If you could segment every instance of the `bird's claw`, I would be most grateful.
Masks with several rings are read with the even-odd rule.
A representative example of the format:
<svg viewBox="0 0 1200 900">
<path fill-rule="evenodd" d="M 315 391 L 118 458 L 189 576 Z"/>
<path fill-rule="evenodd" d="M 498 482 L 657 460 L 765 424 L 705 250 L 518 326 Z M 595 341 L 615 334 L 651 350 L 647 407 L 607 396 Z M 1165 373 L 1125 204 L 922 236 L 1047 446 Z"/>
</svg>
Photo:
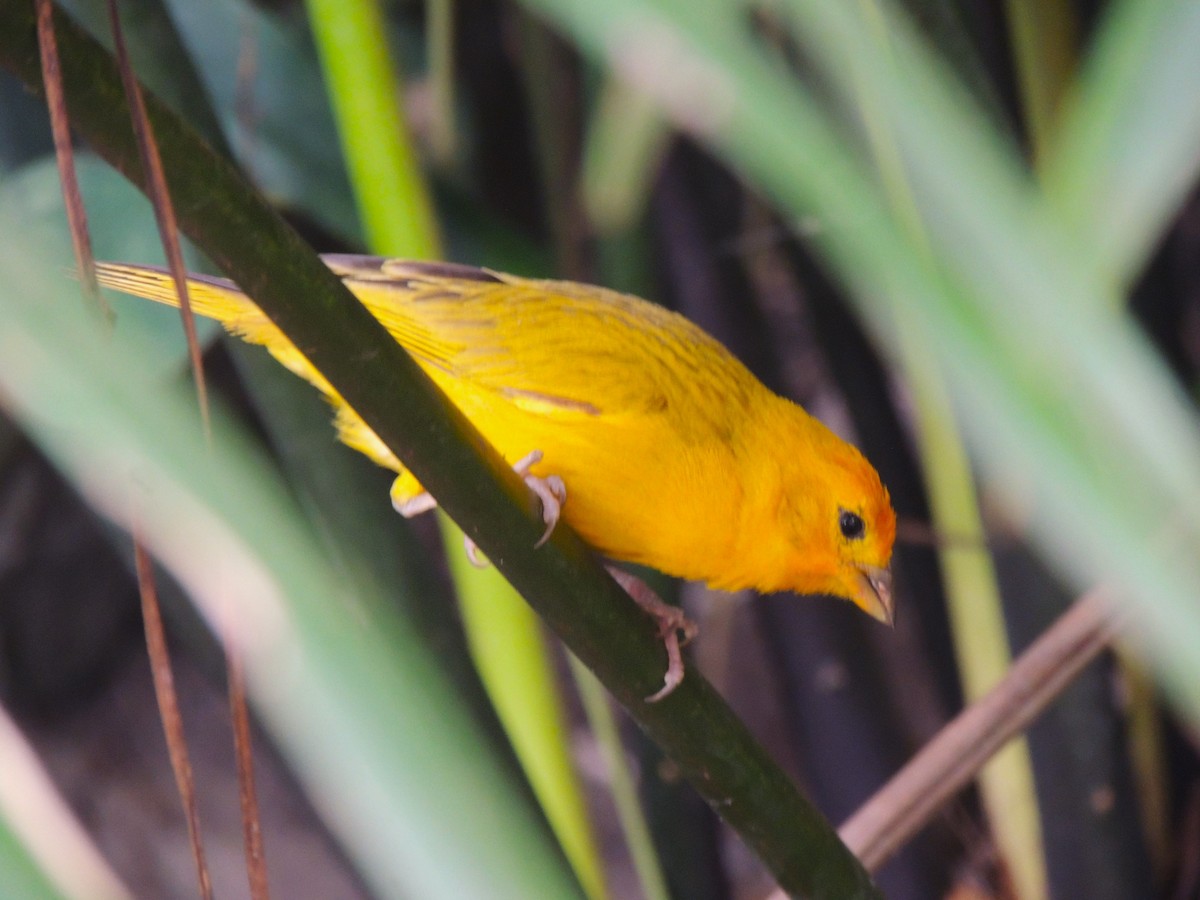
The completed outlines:
<svg viewBox="0 0 1200 900">
<path fill-rule="evenodd" d="M 396 511 L 405 518 L 410 518 L 436 508 L 438 503 L 428 492 L 424 491 L 402 502 L 393 501 L 393 505 Z"/>
<path fill-rule="evenodd" d="M 530 469 L 544 458 L 541 450 L 534 450 L 513 465 L 514 471 L 523 478 L 524 482 L 539 499 L 542 507 L 542 518 L 546 528 L 543 534 L 534 546 L 538 548 L 545 544 L 552 534 L 561 514 L 562 507 L 566 499 L 566 487 L 562 478 L 556 475 L 541 477 L 530 474 Z"/>
<path fill-rule="evenodd" d="M 486 557 L 480 555 L 479 547 L 470 536 L 464 534 L 463 538 L 465 555 L 473 566 L 480 569 L 484 569 L 489 566 L 489 562 Z"/>
<path fill-rule="evenodd" d="M 544 458 L 541 450 L 533 450 L 513 465 L 514 470 L 541 502 L 543 522 L 546 526 L 544 533 L 534 545 L 536 549 L 545 544 L 552 534 L 561 516 L 562 507 L 566 500 L 566 487 L 562 477 L 555 475 L 542 477 L 531 474 L 530 469 Z M 437 501 L 426 491 L 401 502 L 393 499 L 393 506 L 403 517 L 410 518 L 437 507 Z M 469 561 L 478 568 L 487 568 L 488 562 L 480 553 L 478 547 L 470 537 L 464 536 L 464 548 Z"/>
<path fill-rule="evenodd" d="M 658 627 L 658 633 L 668 657 L 668 664 L 662 687 L 656 692 L 644 698 L 649 703 L 658 702 L 673 692 L 683 680 L 685 672 L 681 649 L 692 641 L 699 632 L 698 626 L 678 607 L 664 602 L 645 582 L 628 572 L 609 566 L 608 571 L 640 608 L 654 619 Z"/>
</svg>

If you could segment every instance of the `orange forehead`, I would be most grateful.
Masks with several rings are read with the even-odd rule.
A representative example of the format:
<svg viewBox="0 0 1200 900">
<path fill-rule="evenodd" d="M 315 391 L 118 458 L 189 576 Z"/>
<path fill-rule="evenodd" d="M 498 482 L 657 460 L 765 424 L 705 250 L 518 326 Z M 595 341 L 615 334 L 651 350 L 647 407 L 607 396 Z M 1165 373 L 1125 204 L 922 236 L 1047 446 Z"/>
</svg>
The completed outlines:
<svg viewBox="0 0 1200 900">
<path fill-rule="evenodd" d="M 889 553 L 895 539 L 896 519 L 888 490 L 883 484 L 876 470 L 857 449 L 848 444 L 840 462 L 843 475 L 834 491 L 844 491 L 844 502 L 862 503 L 860 510 L 867 522 L 872 534 L 872 539 L 882 549 Z"/>
</svg>

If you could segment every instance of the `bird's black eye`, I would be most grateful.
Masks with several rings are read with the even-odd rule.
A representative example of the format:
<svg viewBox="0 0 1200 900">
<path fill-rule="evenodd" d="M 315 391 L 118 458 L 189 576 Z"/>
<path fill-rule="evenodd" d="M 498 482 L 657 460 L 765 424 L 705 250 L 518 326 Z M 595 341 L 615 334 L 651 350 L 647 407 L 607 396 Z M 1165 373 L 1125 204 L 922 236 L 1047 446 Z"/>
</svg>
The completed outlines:
<svg viewBox="0 0 1200 900">
<path fill-rule="evenodd" d="M 841 510 L 839 520 L 839 525 L 841 532 L 847 539 L 856 540 L 862 538 L 865 533 L 865 524 L 862 518 L 857 514 L 853 512 Z"/>
</svg>

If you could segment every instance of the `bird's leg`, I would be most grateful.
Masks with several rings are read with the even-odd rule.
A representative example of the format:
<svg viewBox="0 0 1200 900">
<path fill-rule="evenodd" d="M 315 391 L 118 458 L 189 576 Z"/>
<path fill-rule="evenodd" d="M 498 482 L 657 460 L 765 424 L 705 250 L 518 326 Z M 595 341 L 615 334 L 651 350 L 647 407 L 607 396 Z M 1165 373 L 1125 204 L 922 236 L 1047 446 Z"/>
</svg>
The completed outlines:
<svg viewBox="0 0 1200 900">
<path fill-rule="evenodd" d="M 660 690 L 645 698 L 647 702 L 658 702 L 673 692 L 683 679 L 684 671 L 681 649 L 698 635 L 698 626 L 686 616 L 682 609 L 665 602 L 643 581 L 630 573 L 612 566 L 606 566 L 609 572 L 640 608 L 655 620 L 668 657 L 668 664 L 663 686 Z"/>
<path fill-rule="evenodd" d="M 556 475 L 541 477 L 530 474 L 529 470 L 543 458 L 542 450 L 534 450 L 512 465 L 514 470 L 541 502 L 542 516 L 546 529 L 542 536 L 535 544 L 535 548 L 540 547 L 549 539 L 561 515 L 562 507 L 566 499 L 566 488 L 563 479 Z M 401 502 L 393 501 L 393 506 L 403 517 L 410 518 L 437 507 L 437 501 L 426 491 Z M 479 555 L 477 546 L 471 538 L 464 536 L 465 552 L 472 564 L 478 567 L 486 567 L 487 561 Z"/>
</svg>

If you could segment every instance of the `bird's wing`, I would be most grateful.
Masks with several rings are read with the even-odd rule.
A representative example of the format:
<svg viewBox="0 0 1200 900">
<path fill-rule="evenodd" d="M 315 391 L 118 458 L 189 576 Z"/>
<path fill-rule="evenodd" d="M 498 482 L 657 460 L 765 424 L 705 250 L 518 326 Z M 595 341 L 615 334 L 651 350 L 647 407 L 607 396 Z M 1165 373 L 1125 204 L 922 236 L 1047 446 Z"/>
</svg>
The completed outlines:
<svg viewBox="0 0 1200 900">
<path fill-rule="evenodd" d="M 470 385 L 499 393 L 517 405 L 550 416 L 583 415 L 641 416 L 662 415 L 697 428 L 724 430 L 735 426 L 736 411 L 747 407 L 755 390 L 762 390 L 751 374 L 720 344 L 683 317 L 637 298 L 574 282 L 534 281 L 454 264 L 409 262 L 357 256 L 324 258 L 395 338 L 422 362 Z"/>
</svg>

